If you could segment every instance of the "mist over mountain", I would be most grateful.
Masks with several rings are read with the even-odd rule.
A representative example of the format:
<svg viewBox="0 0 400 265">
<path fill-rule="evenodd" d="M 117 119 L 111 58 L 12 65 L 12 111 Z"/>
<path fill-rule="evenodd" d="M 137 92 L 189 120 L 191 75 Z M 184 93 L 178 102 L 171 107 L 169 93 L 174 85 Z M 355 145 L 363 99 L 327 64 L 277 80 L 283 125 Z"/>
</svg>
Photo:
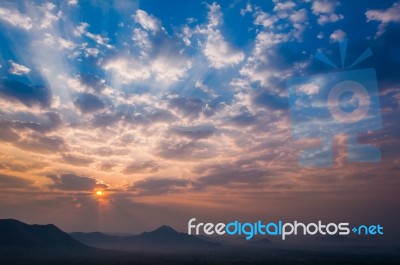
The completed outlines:
<svg viewBox="0 0 400 265">
<path fill-rule="evenodd" d="M 189 264 L 197 265 L 204 264 L 214 265 L 235 264 L 273 264 L 277 265 L 284 264 L 308 265 L 312 264 L 335 265 L 340 264 L 365 265 L 386 264 L 395 265 L 399 264 L 400 257 L 395 248 L 383 249 L 371 247 L 367 248 L 347 245 L 333 245 L 329 247 L 319 248 L 315 246 L 311 248 L 291 248 L 272 243 L 268 238 L 237 244 L 221 243 L 205 236 L 194 236 L 179 232 L 168 226 L 162 226 L 155 230 L 137 235 L 120 236 L 103 234 L 99 232 L 67 234 L 52 224 L 44 225 L 31 225 L 12 219 L 0 219 L 0 265 L 24 265 L 28 264 L 43 265 L 73 265 L 77 264 L 100 265 L 117 264 L 121 265 L 136 264 L 145 264 L 149 265 L 160 264 L 166 265 Z"/>
<path fill-rule="evenodd" d="M 171 227 L 164 225 L 155 230 L 148 232 L 144 232 L 138 235 L 128 236 L 114 236 L 98 232 L 86 233 L 79 232 L 71 233 L 70 235 L 77 240 L 87 245 L 100 248 L 112 249 L 135 250 L 177 250 L 181 250 L 192 249 L 190 250 L 211 248 L 220 246 L 219 243 L 183 233 L 178 232 Z"/>
</svg>

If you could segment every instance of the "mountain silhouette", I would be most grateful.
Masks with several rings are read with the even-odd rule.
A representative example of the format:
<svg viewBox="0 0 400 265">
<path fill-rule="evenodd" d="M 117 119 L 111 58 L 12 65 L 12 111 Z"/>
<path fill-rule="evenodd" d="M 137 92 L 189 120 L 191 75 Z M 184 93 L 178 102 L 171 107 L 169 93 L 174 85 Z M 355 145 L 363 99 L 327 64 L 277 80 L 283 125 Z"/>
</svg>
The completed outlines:
<svg viewBox="0 0 400 265">
<path fill-rule="evenodd" d="M 220 244 L 204 240 L 194 236 L 178 232 L 171 227 L 165 225 L 149 232 L 144 232 L 138 235 L 130 236 L 117 236 L 107 235 L 99 232 L 85 233 L 71 233 L 70 235 L 77 240 L 87 245 L 100 248 L 115 249 L 125 249 L 148 250 L 174 250 L 179 249 L 183 250 L 188 249 L 196 249 L 201 248 L 201 249 L 219 246 Z"/>
<path fill-rule="evenodd" d="M 0 219 L 0 247 L 76 247 L 85 247 L 82 243 L 76 240 L 66 233 L 62 231 L 58 228 L 52 224 L 44 225 L 29 225 L 14 219 Z"/>
</svg>

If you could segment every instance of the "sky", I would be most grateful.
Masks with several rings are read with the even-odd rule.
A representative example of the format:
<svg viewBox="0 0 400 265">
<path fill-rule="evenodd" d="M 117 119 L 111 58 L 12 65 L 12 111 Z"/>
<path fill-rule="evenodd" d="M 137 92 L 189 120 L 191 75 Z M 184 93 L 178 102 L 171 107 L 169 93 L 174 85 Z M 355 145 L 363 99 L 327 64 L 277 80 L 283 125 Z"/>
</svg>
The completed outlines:
<svg viewBox="0 0 400 265">
<path fill-rule="evenodd" d="M 0 218 L 15 218 L 30 223 L 53 223 L 67 231 L 95 231 L 136 233 L 168 224 L 184 232 L 190 217 L 205 221 L 258 220 L 345 221 L 385 225 L 390 233 L 397 234 L 400 182 L 400 77 L 400 1 L 337 1 L 333 0 L 273 1 L 123 1 L 70 0 L 66 1 L 0 1 Z M 347 155 L 348 131 L 334 130 L 327 136 L 332 142 L 328 166 L 307 167 L 299 163 L 299 155 L 306 146 L 319 146 L 318 136 L 311 133 L 313 126 L 328 128 L 329 123 L 306 120 L 297 125 L 289 99 L 288 80 L 318 76 L 336 78 L 347 71 L 375 68 L 376 76 L 361 73 L 360 78 L 374 84 L 380 126 L 364 125 L 354 135 L 359 142 L 374 145 L 381 153 L 376 162 L 348 162 Z M 335 68 L 318 59 L 317 53 L 324 54 L 335 65 L 342 66 L 339 45 L 344 37 L 348 40 L 344 67 Z M 358 64 L 349 67 L 368 47 L 372 53 Z M 314 94 L 319 92 L 307 86 L 302 92 Z M 292 128 L 296 126 L 303 128 L 300 138 Z M 312 117 L 319 112 L 317 107 L 307 114 Z M 102 196 L 95 195 L 98 190 L 104 191 Z M 311 153 L 316 160 L 320 153 Z"/>
</svg>

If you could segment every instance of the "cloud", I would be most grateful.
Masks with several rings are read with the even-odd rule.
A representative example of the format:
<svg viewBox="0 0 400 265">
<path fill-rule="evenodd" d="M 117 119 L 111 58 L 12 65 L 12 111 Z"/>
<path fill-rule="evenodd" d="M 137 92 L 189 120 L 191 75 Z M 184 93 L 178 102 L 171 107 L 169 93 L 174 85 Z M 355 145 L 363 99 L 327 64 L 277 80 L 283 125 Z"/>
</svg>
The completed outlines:
<svg viewBox="0 0 400 265">
<path fill-rule="evenodd" d="M 0 95 L 12 100 L 16 100 L 22 103 L 28 107 L 32 107 L 38 105 L 44 108 L 51 106 L 51 98 L 52 98 L 50 89 L 49 89 L 44 86 L 34 86 L 30 85 L 14 80 L 5 80 L 0 83 Z"/>
<path fill-rule="evenodd" d="M 141 25 L 145 30 L 150 31 L 154 33 L 156 33 L 162 29 L 161 23 L 158 19 L 151 15 L 150 15 L 145 11 L 138 9 L 140 10 L 137 10 L 134 16 L 135 21 Z"/>
<path fill-rule="evenodd" d="M 104 66 L 105 71 L 110 71 L 115 74 L 116 77 L 120 79 L 120 82 L 125 83 L 129 83 L 135 81 L 145 80 L 149 78 L 151 73 L 149 68 L 144 66 L 139 62 L 137 60 L 124 58 L 117 58 L 107 62 Z"/>
<path fill-rule="evenodd" d="M 154 161 L 146 161 L 144 162 L 135 162 L 126 166 L 126 167 L 123 172 L 125 174 L 139 174 L 154 173 L 158 171 L 158 164 Z"/>
<path fill-rule="evenodd" d="M 205 159 L 214 156 L 214 149 L 212 145 L 202 142 L 198 141 L 172 140 L 162 140 L 159 144 L 156 150 L 156 154 L 166 159 L 181 160 Z"/>
<path fill-rule="evenodd" d="M 77 76 L 79 81 L 80 81 L 79 85 L 83 87 L 85 90 L 86 91 L 91 91 L 99 93 L 103 92 L 107 87 L 106 83 L 105 85 L 105 80 L 96 75 L 87 73 L 83 73 Z"/>
<path fill-rule="evenodd" d="M 187 138 L 194 139 L 203 139 L 208 138 L 214 134 L 215 128 L 214 126 L 207 124 L 207 125 L 187 126 L 180 126 L 174 127 L 171 131 L 176 135 L 183 136 Z"/>
<path fill-rule="evenodd" d="M 278 20 L 278 18 L 277 17 L 267 13 L 260 10 L 257 10 L 254 15 L 254 25 L 258 25 L 262 26 L 266 28 L 272 28 L 272 27 Z"/>
<path fill-rule="evenodd" d="M 186 190 L 186 189 L 190 183 L 187 179 L 168 178 L 164 178 L 158 179 L 152 178 L 150 179 L 146 179 L 136 182 L 131 186 L 130 190 L 138 193 L 138 195 L 159 195 L 169 193 L 176 192 L 180 190 Z"/>
<path fill-rule="evenodd" d="M 42 162 L 34 161 L 20 161 L 19 159 L 15 161 L 4 162 L 0 162 L 0 169 L 3 170 L 18 172 L 29 173 L 33 170 L 40 170 L 45 168 L 49 164 Z"/>
<path fill-rule="evenodd" d="M 132 58 L 117 58 L 109 60 L 104 66 L 104 69 L 111 72 L 118 80 L 120 83 L 127 84 L 134 82 L 149 80 L 153 77 L 157 83 L 164 83 L 168 85 L 178 81 L 185 76 L 187 70 L 191 67 L 191 63 L 183 58 L 182 56 L 174 57 L 176 56 L 158 56 L 160 57 L 151 58 L 147 60 Z"/>
<path fill-rule="evenodd" d="M 338 29 L 334 31 L 330 36 L 330 40 L 333 41 L 338 41 L 346 37 L 347 33 L 340 29 Z"/>
<path fill-rule="evenodd" d="M 230 121 L 234 124 L 239 126 L 242 127 L 251 125 L 255 123 L 256 121 L 256 117 L 251 114 L 246 112 L 247 113 L 243 113 L 233 116 Z"/>
<path fill-rule="evenodd" d="M 361 2 L 358 9 L 348 10 L 354 6 L 344 2 L 331 13 L 311 14 L 312 1 L 272 1 L 262 7 L 246 0 L 231 9 L 224 3 L 212 17 L 206 17 L 211 11 L 207 4 L 192 5 L 195 19 L 171 19 L 155 7 L 144 10 L 156 26 L 152 27 L 135 17 L 138 3 L 124 0 L 105 4 L 88 0 L 84 5 L 72 7 L 55 1 L 52 12 L 55 16 L 62 10 L 62 16 L 45 29 L 40 29 L 42 13 L 33 6 L 47 1 L 22 1 L 20 12 L 27 12 L 32 19 L 32 29 L 26 32 L 0 19 L 0 27 L 5 31 L 2 41 L 1 72 L 16 80 L 33 80 L 28 85 L 50 83 L 51 93 L 49 109 L 43 109 L 37 100 L 28 107 L 14 96 L 12 101 L 1 92 L 0 114 L 5 120 L 0 120 L 0 169 L 3 174 L 14 174 L 38 182 L 38 191 L 29 187 L 22 192 L 3 192 L 1 212 L 8 215 L 16 211 L 25 216 L 42 216 L 54 209 L 52 218 L 68 230 L 92 229 L 97 220 L 96 211 L 99 201 L 93 199 L 92 190 L 80 190 L 79 183 L 86 189 L 97 187 L 98 181 L 82 174 L 110 181 L 115 189 L 104 198 L 116 207 L 103 207 L 107 212 L 102 223 L 109 231 L 116 223 L 129 231 L 131 225 L 128 220 L 137 217 L 138 229 L 147 228 L 169 218 L 174 222 L 194 209 L 206 216 L 219 216 L 223 208 L 234 215 L 257 214 L 258 203 L 277 197 L 282 205 L 271 205 L 271 212 L 278 211 L 286 203 L 293 205 L 293 198 L 299 199 L 306 193 L 310 201 L 331 200 L 330 194 L 352 190 L 349 194 L 370 194 L 368 188 L 388 192 L 386 188 L 397 189 L 396 169 L 399 165 L 396 115 L 399 109 L 398 76 L 398 25 L 391 21 L 380 40 L 369 43 L 374 54 L 380 91 L 388 82 L 395 91 L 381 98 L 384 129 L 380 134 L 367 132 L 367 137 L 360 135 L 362 142 L 378 143 L 383 155 L 381 163 L 361 166 L 349 164 L 326 171 L 303 169 L 297 165 L 298 148 L 291 135 L 285 81 L 291 77 L 312 75 L 321 71 L 319 63 L 308 66 L 317 44 L 313 38 L 322 31 L 327 41 L 332 32 L 340 27 L 332 23 L 320 28 L 317 19 L 334 19 L 341 11 L 363 17 L 368 4 Z M 218 36 L 230 47 L 229 52 L 243 53 L 243 60 L 220 68 L 214 67 L 204 52 L 209 37 Z M 104 103 L 104 108 L 82 114 L 73 101 L 83 94 L 91 94 Z M 27 76 L 8 75 L 9 59 L 32 68 Z M 374 34 L 380 21 L 365 23 L 366 28 L 359 37 L 363 39 L 368 32 Z M 366 175 L 371 185 L 362 185 L 362 179 L 350 182 L 346 179 L 373 169 Z M 90 24 L 80 24 L 79 19 L 85 19 L 88 8 L 96 11 L 97 20 L 88 20 Z M 80 170 L 71 178 L 62 179 L 63 168 Z M 349 44 L 348 58 L 357 58 L 360 49 Z M 36 180 L 36 176 L 58 171 L 54 180 L 47 178 Z M 313 86 L 298 88 L 309 95 L 318 92 Z M 369 176 L 379 171 L 384 172 L 386 181 Z M 372 9 L 389 8 L 391 4 L 374 3 Z M 67 217 L 81 215 L 79 227 Z M 329 57 L 333 58 L 340 51 L 336 45 Z M 109 19 L 110 8 L 118 20 Z M 128 192 L 116 190 L 128 184 Z M 294 209 L 308 216 L 305 209 Z M 161 215 L 167 210 L 173 214 Z M 51 191 L 45 184 L 54 186 Z"/>
<path fill-rule="evenodd" d="M 243 16 L 247 14 L 247 13 L 251 13 L 253 10 L 253 8 L 250 2 L 247 3 L 245 8 L 240 10 L 240 14 Z"/>
<path fill-rule="evenodd" d="M 56 189 L 68 191 L 92 191 L 96 189 L 107 189 L 109 185 L 102 183 L 96 179 L 88 177 L 79 176 L 75 174 L 71 173 L 65 174 L 53 174 L 47 175 L 47 178 L 54 182 L 49 187 L 52 189 Z"/>
<path fill-rule="evenodd" d="M 319 93 L 320 89 L 320 87 L 316 84 L 305 84 L 303 85 L 299 85 L 297 89 L 298 93 L 302 93 L 308 95 L 314 95 Z"/>
<path fill-rule="evenodd" d="M 318 24 L 323 25 L 330 23 L 336 22 L 344 18 L 344 16 L 340 14 L 335 13 L 336 9 L 340 4 L 340 3 L 334 0 L 317 0 L 313 2 L 312 7 L 312 11 L 317 17 L 318 15 Z"/>
<path fill-rule="evenodd" d="M 29 122 L 16 121 L 14 126 L 16 127 L 14 128 L 25 128 L 33 130 L 38 132 L 43 133 L 51 132 L 59 128 L 60 128 L 63 123 L 62 119 L 60 114 L 55 112 L 47 112 L 43 114 L 47 118 L 47 123 Z"/>
<path fill-rule="evenodd" d="M 32 180 L 14 176 L 2 174 L 0 174 L 0 186 L 2 189 L 9 188 L 25 188 L 30 187 L 35 183 Z"/>
<path fill-rule="evenodd" d="M 276 93 L 273 93 L 267 90 L 260 90 L 253 93 L 252 92 L 253 102 L 254 104 L 260 106 L 264 106 L 271 110 L 283 110 L 288 109 L 288 105 L 287 98 L 283 97 Z"/>
<path fill-rule="evenodd" d="M 278 62 L 275 60 L 280 60 L 279 55 L 277 48 L 279 44 L 286 42 L 288 39 L 288 35 L 284 34 L 261 31 L 261 32 L 257 34 L 254 47 L 251 56 L 247 59 L 245 64 L 240 70 L 240 74 L 248 78 L 252 82 L 259 82 L 264 87 L 268 87 L 268 89 L 277 91 L 275 87 L 271 86 L 271 79 L 275 78 L 280 79 L 284 78 L 287 74 L 287 69 L 278 69 Z"/>
<path fill-rule="evenodd" d="M 58 21 L 61 17 L 62 13 L 63 12 L 59 11 L 56 13 L 54 13 L 56 6 L 55 4 L 48 2 L 37 8 L 40 10 L 41 14 L 40 19 L 41 17 L 40 28 L 43 29 L 47 29 L 53 26 L 54 23 Z"/>
<path fill-rule="evenodd" d="M 45 136 L 38 133 L 31 133 L 23 137 L 23 139 L 15 143 L 16 146 L 24 150 L 40 153 L 50 154 L 65 151 L 66 145 L 64 139 L 58 136 Z"/>
<path fill-rule="evenodd" d="M 303 8 L 297 11 L 290 15 L 290 20 L 295 23 L 304 23 L 307 19 L 307 10 Z"/>
<path fill-rule="evenodd" d="M 297 5 L 292 1 L 288 1 L 284 2 L 274 1 L 275 2 L 275 6 L 273 10 L 276 11 L 280 11 L 291 10 Z"/>
<path fill-rule="evenodd" d="M 175 35 L 170 36 L 163 28 L 159 19 L 142 10 L 137 10 L 134 16 L 135 21 L 141 26 L 133 29 L 133 34 L 131 38 L 134 44 L 129 47 L 127 54 L 109 57 L 102 65 L 104 70 L 113 77 L 113 85 L 119 87 L 127 84 L 140 83 L 142 87 L 146 87 L 153 92 L 168 88 L 180 81 L 184 80 L 188 71 L 192 66 L 191 58 L 186 56 L 186 52 L 180 39 Z"/>
<path fill-rule="evenodd" d="M 191 98 L 172 96 L 169 100 L 169 105 L 173 108 L 179 111 L 179 112 L 185 116 L 193 117 L 197 117 L 201 113 L 204 103 L 201 99 L 195 98 Z"/>
<path fill-rule="evenodd" d="M 62 50 L 73 50 L 77 46 L 73 41 L 65 39 L 64 38 L 55 36 L 49 33 L 45 33 L 44 36 L 43 43 L 51 48 L 56 48 Z"/>
<path fill-rule="evenodd" d="M 120 112 L 119 112 L 115 114 L 111 114 L 105 113 L 95 114 L 91 120 L 91 122 L 92 126 L 97 127 L 105 127 L 113 125 L 124 118 L 124 115 Z"/>
<path fill-rule="evenodd" d="M 91 158 L 88 158 L 88 157 L 76 155 L 70 154 L 63 154 L 62 156 L 62 160 L 67 163 L 76 166 L 87 166 L 93 163 L 95 161 Z"/>
<path fill-rule="evenodd" d="M 99 165 L 99 169 L 102 171 L 106 171 L 104 172 L 110 171 L 116 167 L 117 165 L 116 163 L 110 162 L 103 162 Z"/>
<path fill-rule="evenodd" d="M 336 7 L 339 3 L 335 1 L 327 0 L 316 0 L 318 1 L 314 1 L 312 5 L 312 10 L 314 14 L 328 13 L 332 13 L 335 11 Z"/>
<path fill-rule="evenodd" d="M 253 23 L 257 26 L 262 26 L 263 31 L 258 34 L 268 33 L 268 38 L 274 39 L 278 36 L 286 40 L 295 39 L 302 42 L 304 32 L 309 25 L 308 17 L 308 13 L 306 8 L 296 9 L 297 4 L 291 1 L 282 2 L 278 1 L 273 1 L 274 5 L 273 12 L 271 13 L 264 12 L 261 8 L 256 8 L 256 12 L 254 14 L 254 19 Z"/>
<path fill-rule="evenodd" d="M 197 180 L 193 184 L 195 188 L 204 188 L 212 186 L 218 186 L 227 187 L 230 185 L 237 185 L 256 186 L 265 181 L 265 179 L 267 176 L 267 172 L 261 168 L 247 168 L 243 167 L 238 164 L 229 164 L 225 165 L 220 165 L 208 166 L 210 167 L 204 171 L 208 172 L 204 175 L 196 179 Z"/>
<path fill-rule="evenodd" d="M 89 24 L 85 22 L 81 22 L 73 31 L 73 33 L 76 37 L 80 37 L 84 36 L 94 42 L 95 44 L 106 47 L 106 48 L 110 49 L 114 48 L 113 46 L 109 44 L 109 38 L 101 36 L 102 35 L 92 33 L 88 31 L 88 29 L 90 25 Z M 99 50 L 96 48 L 87 48 L 84 46 L 86 52 L 89 53 L 92 51 L 91 53 L 94 53 L 94 49 Z M 96 52 L 96 56 L 97 54 L 99 52 Z M 87 46 L 87 43 L 84 44 Z"/>
<path fill-rule="evenodd" d="M 31 70 L 27 67 L 23 65 L 13 62 L 15 61 L 10 60 L 9 63 L 10 63 L 10 67 L 9 72 L 10 74 L 19 75 L 24 75 L 28 74 Z"/>
<path fill-rule="evenodd" d="M 42 153 L 58 152 L 66 148 L 62 138 L 55 136 L 46 136 L 42 134 L 50 133 L 58 129 L 63 124 L 59 114 L 52 112 L 48 112 L 43 115 L 48 121 L 43 123 L 39 122 L 28 122 L 17 120 L 6 120 L 0 116 L 0 140 L 11 143 L 16 146 L 24 150 Z M 35 119 L 46 119 L 41 116 L 35 116 Z"/>
<path fill-rule="evenodd" d="M 32 27 L 32 20 L 26 15 L 22 14 L 17 10 L 0 7 L 0 20 L 1 20 L 15 27 L 17 27 L 26 30 L 30 30 Z"/>
<path fill-rule="evenodd" d="M 85 22 L 81 22 L 78 26 L 77 25 L 73 31 L 73 34 L 77 37 L 79 37 L 83 35 L 87 32 L 87 28 L 89 27 L 89 24 Z"/>
<path fill-rule="evenodd" d="M 98 50 L 100 49 L 94 48 L 86 48 L 85 51 L 85 57 L 90 57 L 88 56 L 97 57 L 100 51 Z"/>
<path fill-rule="evenodd" d="M 382 35 L 385 31 L 386 26 L 390 23 L 400 23 L 400 3 L 396 2 L 389 8 L 385 10 L 369 10 L 365 13 L 368 22 L 371 21 L 376 21 L 380 22 L 376 36 L 378 36 Z"/>
<path fill-rule="evenodd" d="M 149 125 L 159 123 L 170 123 L 177 120 L 177 117 L 168 110 L 166 109 L 160 109 L 153 106 L 147 106 L 147 105 L 139 108 L 135 108 L 135 109 L 123 114 L 123 119 L 127 122 L 136 125 Z"/>
<path fill-rule="evenodd" d="M 206 36 L 206 40 L 203 46 L 203 52 L 209 61 L 212 67 L 217 68 L 221 68 L 235 65 L 239 63 L 244 60 L 244 53 L 232 47 L 232 45 L 226 41 L 221 32 L 219 28 L 222 23 L 222 13 L 218 4 L 214 3 L 212 5 L 208 5 L 209 10 L 208 14 L 208 18 L 209 22 L 205 28 L 199 28 L 198 32 L 203 34 Z"/>
<path fill-rule="evenodd" d="M 17 142 L 20 138 L 19 134 L 18 133 L 14 131 L 12 122 L 9 121 L 0 116 L 0 139 L 1 141 L 10 142 Z"/>
<path fill-rule="evenodd" d="M 100 98 L 93 94 L 87 93 L 81 93 L 74 101 L 74 105 L 83 113 L 88 113 L 95 112 L 97 111 L 105 108 L 105 104 L 104 103 Z"/>
<path fill-rule="evenodd" d="M 218 96 L 216 92 L 212 89 L 207 86 L 201 81 L 197 81 L 194 86 L 203 92 L 208 96 L 213 99 L 217 98 Z"/>
<path fill-rule="evenodd" d="M 150 39 L 148 32 L 144 30 L 139 28 L 135 28 L 133 32 L 132 40 L 133 40 L 135 44 L 143 50 L 141 53 L 141 55 L 146 56 L 146 54 L 152 47 L 153 49 L 153 45 Z"/>
</svg>

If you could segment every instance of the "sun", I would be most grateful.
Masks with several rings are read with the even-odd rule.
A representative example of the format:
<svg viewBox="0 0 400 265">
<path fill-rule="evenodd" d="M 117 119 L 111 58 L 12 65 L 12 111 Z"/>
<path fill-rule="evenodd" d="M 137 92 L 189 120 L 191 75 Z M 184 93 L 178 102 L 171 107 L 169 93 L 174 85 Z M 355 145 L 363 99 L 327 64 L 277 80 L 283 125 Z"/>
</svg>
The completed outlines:
<svg viewBox="0 0 400 265">
<path fill-rule="evenodd" d="M 99 196 L 99 197 L 104 195 L 103 191 L 99 190 L 97 192 L 96 190 L 96 195 Z"/>
</svg>

